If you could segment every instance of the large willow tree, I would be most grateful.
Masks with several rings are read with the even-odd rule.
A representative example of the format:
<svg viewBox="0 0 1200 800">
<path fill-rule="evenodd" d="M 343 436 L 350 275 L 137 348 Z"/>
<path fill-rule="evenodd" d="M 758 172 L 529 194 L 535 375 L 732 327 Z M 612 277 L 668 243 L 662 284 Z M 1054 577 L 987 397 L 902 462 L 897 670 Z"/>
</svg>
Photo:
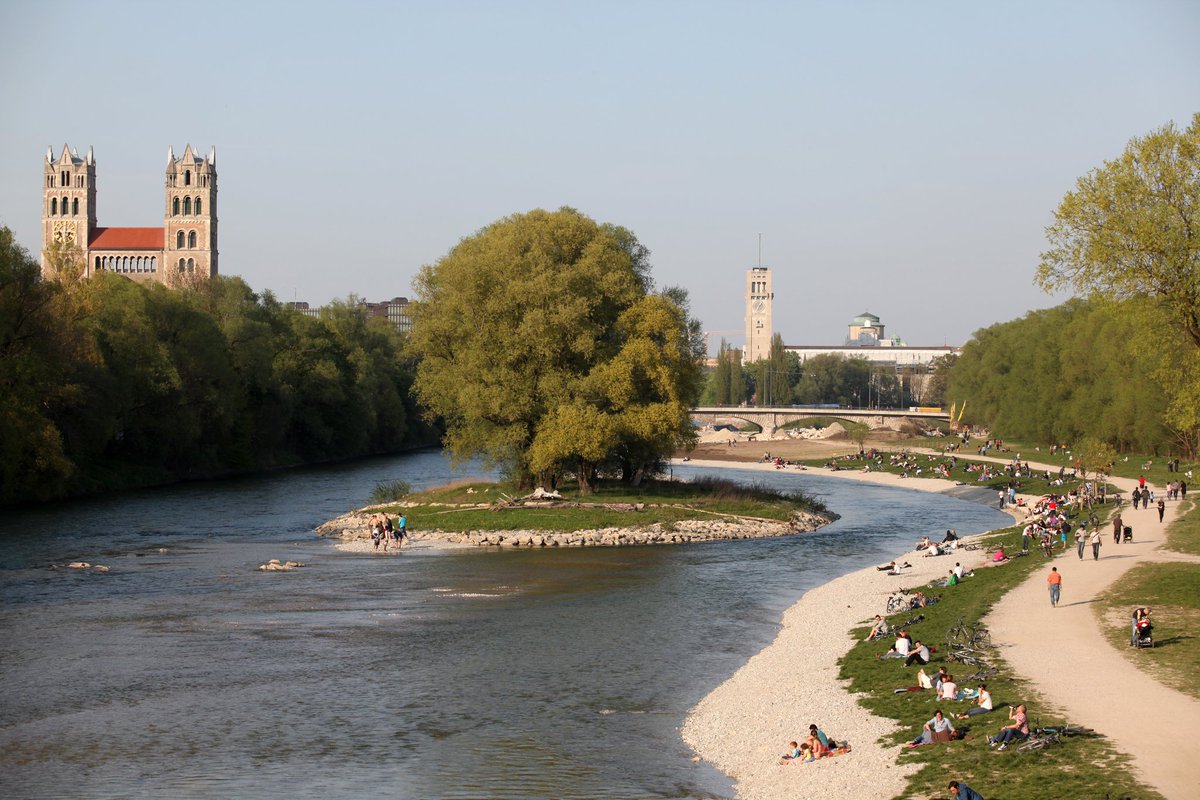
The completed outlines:
<svg viewBox="0 0 1200 800">
<path fill-rule="evenodd" d="M 417 297 L 410 348 L 419 361 L 415 389 L 429 416 L 444 420 L 447 447 L 456 460 L 477 456 L 506 468 L 522 487 L 571 473 L 584 493 L 591 490 L 599 474 L 614 473 L 634 483 L 658 467 L 664 457 L 694 436 L 688 412 L 697 399 L 700 380 L 698 326 L 689 322 L 683 294 L 677 289 L 653 295 L 647 251 L 628 230 L 594 221 L 570 208 L 552 212 L 539 210 L 503 218 L 458 244 L 436 264 L 424 266 L 413 284 Z"/>
</svg>

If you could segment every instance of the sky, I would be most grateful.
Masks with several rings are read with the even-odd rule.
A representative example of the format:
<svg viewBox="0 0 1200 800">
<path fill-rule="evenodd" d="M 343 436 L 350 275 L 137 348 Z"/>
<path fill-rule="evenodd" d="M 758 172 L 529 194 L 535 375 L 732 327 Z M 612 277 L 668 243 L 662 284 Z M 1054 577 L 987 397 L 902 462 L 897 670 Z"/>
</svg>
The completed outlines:
<svg viewBox="0 0 1200 800">
<path fill-rule="evenodd" d="M 177 7 L 152 2 L 0 1 L 0 219 L 33 254 L 40 249 L 42 165 L 46 147 L 95 148 L 100 226 L 161 225 L 167 148 L 217 152 L 220 269 L 278 297 L 318 304 L 353 294 L 374 301 L 409 295 L 416 272 L 486 225 L 511 214 L 570 205 L 597 220 L 628 227 L 651 252 L 657 286 L 683 286 L 711 339 L 743 343 L 745 271 L 760 262 L 773 273 L 775 329 L 789 345 L 841 344 L 851 318 L 868 310 L 911 345 L 962 344 L 977 330 L 1065 300 L 1037 290 L 1032 280 L 1054 210 L 1076 179 L 1120 154 L 1130 139 L 1172 122 L 1183 128 L 1200 109 L 1200 7 L 1198 2 L 560 2 L 211 2 Z"/>
</svg>

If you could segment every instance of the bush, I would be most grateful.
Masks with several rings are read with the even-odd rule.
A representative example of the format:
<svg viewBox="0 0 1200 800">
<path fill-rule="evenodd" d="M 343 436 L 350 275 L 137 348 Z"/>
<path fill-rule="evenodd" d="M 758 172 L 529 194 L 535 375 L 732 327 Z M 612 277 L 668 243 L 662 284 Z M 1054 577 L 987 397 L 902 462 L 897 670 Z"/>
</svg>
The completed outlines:
<svg viewBox="0 0 1200 800">
<path fill-rule="evenodd" d="M 411 493 L 411 488 L 410 484 L 403 480 L 395 479 L 393 480 L 377 483 L 371 493 L 371 500 L 375 503 L 387 503 L 401 498 Z"/>
</svg>

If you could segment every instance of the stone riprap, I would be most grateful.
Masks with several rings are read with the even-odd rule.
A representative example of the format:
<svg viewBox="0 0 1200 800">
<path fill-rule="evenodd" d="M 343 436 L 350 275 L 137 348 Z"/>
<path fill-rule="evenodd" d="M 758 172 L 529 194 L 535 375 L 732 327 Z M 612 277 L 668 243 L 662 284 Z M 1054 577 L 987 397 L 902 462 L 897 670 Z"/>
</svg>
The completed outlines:
<svg viewBox="0 0 1200 800">
<path fill-rule="evenodd" d="M 738 517 L 679 521 L 670 523 L 565 532 L 534 530 L 473 530 L 469 531 L 409 530 L 408 537 L 414 541 L 444 542 L 448 544 L 487 547 L 529 548 L 541 547 L 635 546 L 774 537 L 814 531 L 839 518 L 837 514 L 828 511 L 795 513 L 788 523 Z M 373 511 L 361 510 L 340 516 L 321 525 L 315 530 L 319 535 L 344 541 L 370 541 L 370 532 L 367 522 Z"/>
</svg>

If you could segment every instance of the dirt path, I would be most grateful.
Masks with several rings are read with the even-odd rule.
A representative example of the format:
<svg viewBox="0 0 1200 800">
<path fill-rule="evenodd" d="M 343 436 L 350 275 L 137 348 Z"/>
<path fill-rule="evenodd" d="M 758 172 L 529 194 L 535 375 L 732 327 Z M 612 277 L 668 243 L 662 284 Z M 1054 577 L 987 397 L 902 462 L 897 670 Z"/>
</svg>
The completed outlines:
<svg viewBox="0 0 1200 800">
<path fill-rule="evenodd" d="M 1114 545 L 1108 525 L 1099 560 L 1094 562 L 1089 545 L 1081 562 L 1072 547 L 1052 561 L 1062 575 L 1062 597 L 1057 609 L 1050 606 L 1046 577 L 1051 568 L 1049 563 L 1004 597 L 986 620 L 995 641 L 1003 647 L 1004 656 L 1018 675 L 1031 682 L 1049 703 L 1063 710 L 1071 722 L 1096 729 L 1111 739 L 1117 749 L 1132 756 L 1141 779 L 1170 799 L 1198 797 L 1200 780 L 1200 701 L 1160 684 L 1117 652 L 1103 636 L 1092 604 L 1102 592 L 1134 565 L 1152 560 L 1193 560 L 1158 550 L 1165 540 L 1165 530 L 1177 512 L 1178 502 L 1168 502 L 1165 520 L 1160 525 L 1155 508 L 1123 511 L 1124 522 L 1134 528 L 1134 543 Z M 1111 482 L 1130 492 L 1136 481 L 1114 478 Z M 1038 717 L 1038 708 L 1030 708 L 1031 719 Z"/>
</svg>

